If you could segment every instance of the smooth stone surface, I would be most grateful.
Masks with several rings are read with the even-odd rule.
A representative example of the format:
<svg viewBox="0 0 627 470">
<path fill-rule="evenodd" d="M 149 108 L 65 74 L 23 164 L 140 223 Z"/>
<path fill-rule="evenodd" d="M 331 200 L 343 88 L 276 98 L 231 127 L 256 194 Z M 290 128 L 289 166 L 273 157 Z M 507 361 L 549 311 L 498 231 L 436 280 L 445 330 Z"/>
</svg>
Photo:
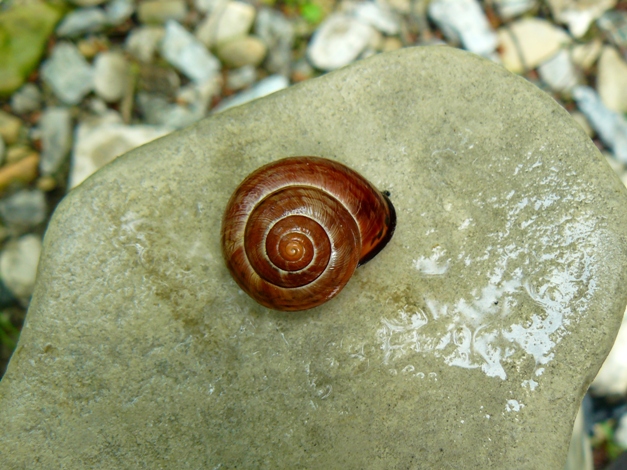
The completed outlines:
<svg viewBox="0 0 627 470">
<path fill-rule="evenodd" d="M 613 346 L 601 369 L 595 378 L 591 386 L 594 393 L 603 396 L 612 396 L 620 399 L 627 394 L 627 314 L 625 314 Z"/>
<path fill-rule="evenodd" d="M 562 468 L 580 400 L 610 348 L 627 302 L 627 191 L 584 132 L 555 101 L 527 81 L 478 56 L 445 47 L 407 49 L 380 55 L 210 118 L 133 151 L 100 170 L 63 199 L 46 233 L 37 283 L 21 340 L 0 386 L 0 452 L 9 468 L 107 467 L 164 468 L 184 462 L 188 468 L 514 468 L 519 469 Z M 220 258 L 220 219 L 230 194 L 245 176 L 261 165 L 288 155 L 322 155 L 345 163 L 391 194 L 399 219 L 393 240 L 380 255 L 359 270 L 333 301 L 309 312 L 284 314 L 263 309 L 238 289 Z"/>
<path fill-rule="evenodd" d="M 72 164 L 69 184 L 70 188 L 77 186 L 97 170 L 129 150 L 156 139 L 168 133 L 171 130 L 145 125 L 124 125 L 120 116 L 113 112 L 109 112 L 105 116 L 84 121 L 77 126 L 76 139 L 72 154 Z"/>
</svg>

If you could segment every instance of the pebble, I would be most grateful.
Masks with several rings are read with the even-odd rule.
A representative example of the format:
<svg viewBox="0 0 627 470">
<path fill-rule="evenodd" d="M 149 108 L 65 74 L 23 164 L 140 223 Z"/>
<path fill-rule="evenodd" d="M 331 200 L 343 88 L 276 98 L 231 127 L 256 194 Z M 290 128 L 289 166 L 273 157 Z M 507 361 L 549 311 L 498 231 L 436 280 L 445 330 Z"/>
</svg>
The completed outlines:
<svg viewBox="0 0 627 470">
<path fill-rule="evenodd" d="M 617 160 L 624 164 L 627 164 L 627 119 L 620 114 L 608 109 L 603 103 L 595 90 L 586 86 L 577 86 L 572 91 L 573 96 L 580 110 L 586 117 L 591 126 L 593 127 L 602 141 L 613 150 L 613 154 Z"/>
<path fill-rule="evenodd" d="M 583 36 L 588 30 L 592 22 L 598 18 L 607 10 L 611 8 L 616 4 L 616 0 L 596 0 L 592 1 L 570 0 L 548 0 L 547 2 L 556 21 L 567 25 L 572 35 L 578 38 Z"/>
<path fill-rule="evenodd" d="M 44 80 L 50 86 L 57 97 L 66 104 L 71 105 L 77 104 L 93 89 L 93 72 L 92 68 L 82 56 L 76 46 L 68 42 L 59 42 L 54 48 L 50 58 L 44 62 L 41 68 L 41 73 Z"/>
<path fill-rule="evenodd" d="M 526 18 L 515 21 L 506 27 L 499 28 L 498 33 L 501 59 L 505 67 L 513 73 L 522 73 L 526 70 L 534 69 L 557 53 L 562 47 L 570 42 L 570 38 L 566 32 L 545 20 L 534 18 Z"/>
<path fill-rule="evenodd" d="M 7 163 L 0 168 L 0 190 L 4 190 L 12 184 L 16 182 L 29 183 L 36 179 L 40 159 L 38 154 L 32 150 L 29 154 L 17 161 L 9 162 L 7 157 Z"/>
<path fill-rule="evenodd" d="M 20 161 L 35 151 L 30 147 L 25 145 L 21 145 L 13 145 L 7 149 L 6 156 L 6 163 L 10 163 L 9 164 Z"/>
<path fill-rule="evenodd" d="M 461 42 L 464 48 L 476 54 L 487 56 L 491 55 L 495 50 L 497 45 L 497 36 L 491 27 L 482 9 L 477 0 L 434 0 L 429 3 L 428 10 L 429 17 L 439 26 L 446 37 L 455 42 Z"/>
<path fill-rule="evenodd" d="M 619 420 L 617 427 L 614 434 L 614 441 L 620 446 L 624 449 L 627 449 L 627 414 L 624 414 Z M 620 467 L 616 467 L 615 470 L 619 470 Z"/>
<path fill-rule="evenodd" d="M 23 189 L 0 201 L 0 215 L 7 225 L 11 226 L 18 229 L 32 229 L 46 219 L 47 211 L 45 196 L 43 192 L 37 189 L 29 190 Z"/>
<path fill-rule="evenodd" d="M 216 50 L 216 54 L 227 66 L 234 67 L 242 67 L 248 65 L 257 66 L 262 62 L 266 54 L 267 49 L 265 45 L 260 39 L 253 36 L 245 36 L 236 38 L 219 44 Z"/>
<path fill-rule="evenodd" d="M 230 39 L 248 34 L 254 21 L 255 15 L 255 8 L 249 4 L 237 1 L 230 1 L 216 9 L 200 23 L 196 31 L 196 37 L 208 47 L 212 47 Z"/>
<path fill-rule="evenodd" d="M 39 122 L 39 126 L 41 134 L 42 148 L 40 167 L 42 174 L 47 175 L 55 174 L 60 167 L 71 149 L 73 128 L 72 123 L 72 116 L 69 108 L 61 107 L 48 107 L 44 111 Z"/>
<path fill-rule="evenodd" d="M 313 68 L 309 62 L 305 59 L 301 59 L 294 62 L 292 69 L 291 80 L 295 83 L 307 80 L 313 76 L 315 72 Z"/>
<path fill-rule="evenodd" d="M 373 27 L 382 33 L 390 36 L 399 34 L 401 28 L 399 18 L 385 3 L 365 2 L 355 4 L 352 14 L 360 21 Z"/>
<path fill-rule="evenodd" d="M 341 13 L 331 13 L 320 25 L 312 37 L 307 50 L 307 55 L 312 65 L 321 70 L 334 70 L 349 64 L 357 58 L 368 46 L 374 33 L 373 28 L 361 22 L 356 19 Z"/>
<path fill-rule="evenodd" d="M 159 128 L 146 125 L 124 125 L 119 114 L 109 110 L 104 116 L 83 121 L 77 126 L 76 137 L 72 154 L 72 163 L 69 181 L 70 188 L 75 187 L 99 169 L 120 155 L 132 149 L 149 142 L 170 132 L 170 129 Z"/>
<path fill-rule="evenodd" d="M 24 114 L 39 110 L 41 106 L 41 93 L 36 85 L 32 83 L 28 83 L 24 85 L 12 95 L 10 103 L 13 111 L 18 114 Z"/>
<path fill-rule="evenodd" d="M 525 13 L 535 7 L 537 4 L 537 0 L 494 0 L 494 5 L 500 17 L 505 20 L 509 20 Z"/>
<path fill-rule="evenodd" d="M 187 5 L 184 0 L 149 0 L 145 1 L 139 2 L 138 9 L 138 18 L 141 23 L 147 24 L 162 24 L 167 22 L 168 20 L 183 21 L 188 13 Z"/>
<path fill-rule="evenodd" d="M 120 25 L 131 17 L 135 10 L 135 0 L 112 0 L 105 6 L 105 11 L 109 25 L 114 26 Z"/>
<path fill-rule="evenodd" d="M 579 74 L 571 59 L 569 52 L 565 49 L 561 49 L 558 53 L 538 67 L 538 72 L 541 78 L 553 91 L 560 92 L 566 92 L 570 90 L 580 82 Z"/>
<path fill-rule="evenodd" d="M 162 40 L 165 34 L 165 29 L 160 26 L 140 26 L 140 27 L 133 29 L 128 36 L 125 43 L 125 49 L 136 58 L 143 62 L 149 63 L 153 61 L 156 52 L 160 41 Z"/>
<path fill-rule="evenodd" d="M 271 73 L 289 76 L 291 67 L 292 57 L 292 50 L 294 42 L 294 28 L 291 22 L 278 12 L 268 8 L 262 8 L 257 15 L 255 23 L 255 33 L 268 47 L 268 51 L 264 66 Z"/>
<path fill-rule="evenodd" d="M 222 7 L 226 4 L 228 0 L 194 0 L 194 4 L 197 10 L 202 13 L 208 14 L 213 12 L 217 8 Z"/>
<path fill-rule="evenodd" d="M 138 86 L 139 90 L 151 93 L 156 93 L 168 98 L 174 98 L 181 84 L 179 75 L 170 67 L 165 67 L 149 64 L 141 64 L 139 71 L 139 79 Z"/>
<path fill-rule="evenodd" d="M 623 320 L 612 348 L 604 363 L 593 382 L 591 386 L 595 393 L 606 396 L 622 397 L 627 393 L 627 315 L 624 315 Z"/>
<path fill-rule="evenodd" d="M 42 242 L 39 236 L 32 234 L 27 234 L 16 240 L 9 241 L 0 255 L 0 277 L 3 283 L 17 299 L 26 305 L 33 292 L 37 273 L 37 269 L 42 248 Z"/>
<path fill-rule="evenodd" d="M 20 131 L 22 127 L 22 121 L 17 117 L 5 112 L 0 109 L 0 136 L 4 141 L 8 145 L 15 143 L 18 139 Z"/>
<path fill-rule="evenodd" d="M 597 21 L 597 24 L 602 31 L 606 32 L 617 46 L 623 48 L 627 47 L 627 11 L 613 10 L 609 10 L 602 15 Z"/>
<path fill-rule="evenodd" d="M 219 61 L 190 33 L 178 23 L 171 20 L 166 23 L 165 35 L 160 45 L 161 56 L 189 78 L 197 83 L 202 83 L 211 80 L 219 73 L 221 66 Z"/>
<path fill-rule="evenodd" d="M 204 100 L 194 101 L 188 105 L 183 105 L 176 103 L 172 103 L 161 95 L 146 93 L 141 92 L 137 96 L 137 102 L 145 121 L 149 124 L 156 126 L 165 127 L 172 129 L 180 129 L 192 124 L 203 118 L 207 114 L 208 102 Z"/>
<path fill-rule="evenodd" d="M 242 92 L 230 98 L 223 100 L 214 110 L 214 112 L 220 112 L 232 107 L 238 106 L 251 101 L 255 99 L 263 97 L 283 89 L 289 87 L 289 80 L 285 77 L 281 75 L 272 75 L 258 82 L 250 89 Z"/>
<path fill-rule="evenodd" d="M 239 90 L 247 87 L 252 85 L 257 79 L 257 71 L 255 67 L 250 65 L 230 70 L 227 75 L 226 84 L 227 88 L 231 90 Z"/>
<path fill-rule="evenodd" d="M 127 88 L 129 81 L 129 66 L 123 54 L 119 52 L 102 52 L 95 57 L 94 64 L 94 89 L 97 95 L 107 102 L 117 102 L 122 98 Z"/>
<path fill-rule="evenodd" d="M 574 45 L 571 49 L 572 62 L 583 70 L 587 71 L 592 67 L 599 57 L 603 47 L 603 43 L 600 39 L 596 38 L 587 43 L 579 44 Z"/>
<path fill-rule="evenodd" d="M 108 19 L 105 11 L 97 7 L 92 7 L 88 8 L 83 8 L 72 11 L 65 16 L 55 31 L 59 37 L 76 37 L 88 33 L 95 33 L 103 30 L 108 23 Z"/>
<path fill-rule="evenodd" d="M 602 51 L 598 66 L 597 81 L 596 83 L 598 92 L 603 102 L 608 109 L 622 113 L 627 113 L 627 62 L 623 59 L 618 51 L 613 46 L 605 46 Z"/>
</svg>

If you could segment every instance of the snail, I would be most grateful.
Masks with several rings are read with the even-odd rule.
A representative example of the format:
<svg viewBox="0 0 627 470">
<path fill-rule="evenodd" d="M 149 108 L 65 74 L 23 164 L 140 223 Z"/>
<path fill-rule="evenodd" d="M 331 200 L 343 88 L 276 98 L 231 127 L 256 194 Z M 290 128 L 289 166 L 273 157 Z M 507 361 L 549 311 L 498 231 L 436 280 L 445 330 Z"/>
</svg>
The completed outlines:
<svg viewBox="0 0 627 470">
<path fill-rule="evenodd" d="M 318 306 L 337 295 L 349 280 L 358 265 L 364 264 L 380 252 L 392 237 L 396 222 L 395 211 L 389 199 L 359 174 L 340 163 L 319 157 L 288 157 L 263 166 L 252 173 L 238 186 L 227 205 L 222 224 L 221 238 L 223 255 L 233 277 L 242 289 L 260 304 L 275 310 L 292 311 L 306 310 Z"/>
</svg>

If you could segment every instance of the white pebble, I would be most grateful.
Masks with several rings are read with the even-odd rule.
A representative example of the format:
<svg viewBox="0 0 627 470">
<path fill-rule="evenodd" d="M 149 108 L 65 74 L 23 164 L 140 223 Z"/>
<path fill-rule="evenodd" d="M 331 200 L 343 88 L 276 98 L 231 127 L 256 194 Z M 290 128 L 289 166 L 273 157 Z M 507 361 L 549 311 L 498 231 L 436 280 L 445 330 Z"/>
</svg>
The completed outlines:
<svg viewBox="0 0 627 470">
<path fill-rule="evenodd" d="M 374 31 L 369 25 L 364 24 L 356 19 L 340 13 L 334 13 L 329 16 L 318 28 L 309 44 L 307 54 L 312 65 L 323 70 L 333 70 L 347 65 L 353 61 L 366 49 L 372 38 Z"/>
</svg>

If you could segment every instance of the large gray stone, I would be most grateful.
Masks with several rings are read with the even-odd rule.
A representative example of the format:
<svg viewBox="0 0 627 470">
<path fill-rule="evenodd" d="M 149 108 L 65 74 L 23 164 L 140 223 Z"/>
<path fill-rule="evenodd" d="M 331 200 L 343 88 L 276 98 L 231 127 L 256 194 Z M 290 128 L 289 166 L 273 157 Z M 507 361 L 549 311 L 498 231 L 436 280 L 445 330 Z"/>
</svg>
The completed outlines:
<svg viewBox="0 0 627 470">
<path fill-rule="evenodd" d="M 510 468 L 561 468 L 580 400 L 610 347 L 627 301 L 627 192 L 584 132 L 549 96 L 491 62 L 457 50 L 437 47 L 408 49 L 380 55 L 249 104 L 222 113 L 139 148 L 109 164 L 68 195 L 58 209 L 46 233 L 36 288 L 20 342 L 0 387 L 0 457 L 6 468 Z M 302 313 L 281 313 L 264 309 L 239 290 L 220 257 L 220 218 L 231 193 L 242 178 L 260 165 L 288 155 L 320 155 L 349 164 L 383 190 L 389 190 L 399 217 L 395 236 L 383 252 L 357 272 L 339 296 L 321 307 Z"/>
</svg>

